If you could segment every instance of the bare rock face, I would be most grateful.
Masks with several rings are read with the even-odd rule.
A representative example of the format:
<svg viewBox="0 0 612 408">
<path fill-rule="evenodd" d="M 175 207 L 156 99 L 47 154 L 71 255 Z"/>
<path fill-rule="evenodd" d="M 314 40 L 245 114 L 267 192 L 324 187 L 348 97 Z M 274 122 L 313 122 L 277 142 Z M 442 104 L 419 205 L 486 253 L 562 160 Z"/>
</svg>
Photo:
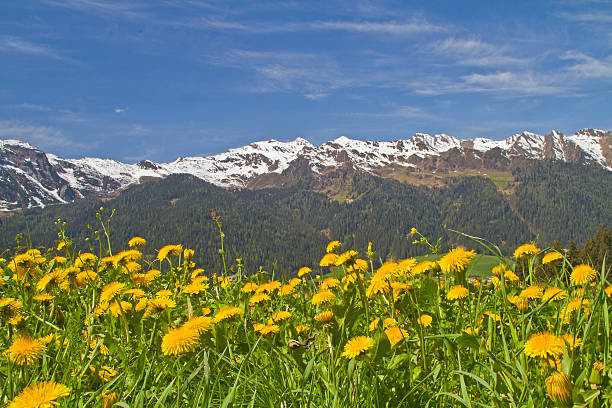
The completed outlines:
<svg viewBox="0 0 612 408">
<path fill-rule="evenodd" d="M 481 139 L 459 140 L 446 134 L 432 135 L 417 133 L 410 139 L 390 141 L 364 141 L 350 139 L 343 136 L 315 147 L 302 137 L 289 142 L 271 140 L 254 143 L 212 156 L 180 158 L 170 163 L 156 163 L 145 159 L 133 165 L 99 158 L 65 159 L 46 153 L 27 143 L 13 140 L 0 141 L 0 209 L 4 211 L 69 202 L 87 195 L 107 196 L 130 185 L 174 174 L 190 174 L 221 187 L 236 189 L 255 189 L 301 185 L 320 190 L 333 186 L 337 191 L 357 173 L 364 172 L 379 176 L 401 179 L 408 174 L 472 171 L 508 171 L 526 160 L 554 160 L 601 167 L 612 171 L 612 132 L 584 128 L 571 136 L 554 131 L 543 136 L 528 132 L 513 135 L 504 140 Z"/>
<path fill-rule="evenodd" d="M 1 141 L 0 146 L 0 208 L 9 210 L 69 202 L 78 197 L 78 193 L 73 189 L 67 181 L 59 177 L 45 154 L 35 147 L 23 142 L 15 141 Z"/>
</svg>

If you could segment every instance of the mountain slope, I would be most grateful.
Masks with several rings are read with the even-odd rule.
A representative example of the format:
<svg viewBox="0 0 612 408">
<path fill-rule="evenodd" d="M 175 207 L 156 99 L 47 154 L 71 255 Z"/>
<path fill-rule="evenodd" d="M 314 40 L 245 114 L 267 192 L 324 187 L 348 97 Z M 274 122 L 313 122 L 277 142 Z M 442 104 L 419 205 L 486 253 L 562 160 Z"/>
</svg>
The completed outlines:
<svg viewBox="0 0 612 408">
<path fill-rule="evenodd" d="M 444 134 L 432 136 L 418 132 L 411 139 L 388 142 L 362 141 L 341 137 L 318 146 L 300 138 L 290 142 L 281 142 L 272 140 L 255 143 L 212 156 L 180 158 L 170 163 L 156 163 L 146 160 L 132 164 L 97 158 L 66 159 L 44 152 L 25 142 L 7 140 L 0 142 L 0 210 L 10 210 L 70 202 L 88 195 L 108 196 L 131 185 L 175 174 L 190 174 L 223 188 L 259 188 L 289 186 L 307 178 L 318 191 L 323 191 L 337 180 L 358 173 L 368 173 L 382 177 L 402 179 L 407 174 L 415 174 L 472 170 L 509 170 L 527 160 L 552 160 L 589 165 L 612 170 L 612 133 L 603 131 L 586 129 L 567 136 L 555 131 L 543 136 L 528 132 L 514 135 L 502 141 L 485 139 L 461 140 Z"/>
</svg>

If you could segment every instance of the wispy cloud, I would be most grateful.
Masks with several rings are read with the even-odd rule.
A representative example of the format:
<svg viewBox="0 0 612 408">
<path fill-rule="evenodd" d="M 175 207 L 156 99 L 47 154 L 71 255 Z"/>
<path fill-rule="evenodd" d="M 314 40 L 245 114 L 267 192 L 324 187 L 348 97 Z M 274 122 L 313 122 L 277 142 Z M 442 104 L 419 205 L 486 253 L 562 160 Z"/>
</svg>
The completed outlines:
<svg viewBox="0 0 612 408">
<path fill-rule="evenodd" d="M 59 148 L 71 151 L 94 147 L 95 143 L 87 144 L 83 144 L 73 140 L 64 135 L 62 131 L 54 127 L 34 125 L 29 123 L 24 122 L 0 120 L 0 139 L 15 139 L 29 142 L 43 149 L 55 149 Z"/>
<path fill-rule="evenodd" d="M 573 51 L 565 53 L 561 59 L 577 61 L 574 65 L 569 66 L 567 69 L 582 78 L 612 78 L 612 55 L 610 55 L 605 58 L 599 59 L 580 52 Z"/>
<path fill-rule="evenodd" d="M 477 38 L 464 38 L 450 37 L 443 40 L 433 43 L 431 49 L 433 53 L 454 60 L 458 64 L 462 65 L 487 67 L 494 66 L 523 65 L 530 62 L 530 58 L 521 58 L 509 55 L 507 53 L 506 47 L 487 43 Z"/>
<path fill-rule="evenodd" d="M 118 16 L 130 18 L 150 18 L 151 14 L 145 11 L 149 6 L 145 3 L 141 3 L 134 1 L 117 1 L 95 0 L 44 0 L 45 3 L 53 6 L 75 10 L 92 14 L 111 16 Z"/>
<path fill-rule="evenodd" d="M 128 108 L 126 108 L 116 107 L 114 110 L 115 113 L 119 114 L 124 112 L 128 110 Z"/>
<path fill-rule="evenodd" d="M 411 106 L 405 105 L 392 108 L 389 112 L 354 112 L 349 114 L 352 116 L 368 117 L 379 118 L 388 118 L 411 119 L 434 119 L 435 116 L 425 111 L 421 108 L 416 106 Z"/>
<path fill-rule="evenodd" d="M 608 24 L 612 23 L 612 13 L 603 11 L 604 12 L 575 12 L 577 13 L 563 12 L 555 13 L 555 16 L 570 21 L 589 24 L 590 23 L 601 23 Z"/>
<path fill-rule="evenodd" d="M 66 61 L 70 59 L 63 56 L 57 51 L 47 46 L 31 42 L 18 37 L 4 36 L 0 38 L 0 52 L 21 54 L 34 56 L 38 56 L 52 58 L 57 60 Z"/>
</svg>

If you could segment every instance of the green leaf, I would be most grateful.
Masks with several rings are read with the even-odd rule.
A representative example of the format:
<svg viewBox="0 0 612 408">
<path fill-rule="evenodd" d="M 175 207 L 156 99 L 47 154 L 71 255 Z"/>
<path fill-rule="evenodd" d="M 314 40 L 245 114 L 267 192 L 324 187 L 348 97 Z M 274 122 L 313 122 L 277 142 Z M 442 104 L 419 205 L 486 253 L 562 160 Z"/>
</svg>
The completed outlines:
<svg viewBox="0 0 612 408">
<path fill-rule="evenodd" d="M 465 333 L 462 334 L 462 335 L 456 338 L 456 343 L 461 346 L 463 347 L 470 348 L 476 351 L 480 350 L 480 345 L 477 340 L 475 336 Z"/>
</svg>

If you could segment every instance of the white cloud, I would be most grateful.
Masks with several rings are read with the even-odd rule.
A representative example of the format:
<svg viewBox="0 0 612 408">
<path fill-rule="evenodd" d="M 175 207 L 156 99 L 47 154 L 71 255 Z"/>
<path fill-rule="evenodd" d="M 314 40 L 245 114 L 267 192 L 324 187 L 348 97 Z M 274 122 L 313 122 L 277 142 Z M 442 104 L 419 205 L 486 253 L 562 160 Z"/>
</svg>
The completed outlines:
<svg viewBox="0 0 612 408">
<path fill-rule="evenodd" d="M 3 36 L 5 37 L 0 37 L 0 52 L 13 53 L 47 57 L 59 60 L 69 60 L 51 48 L 16 37 Z"/>
<path fill-rule="evenodd" d="M 43 149 L 58 148 L 69 150 L 82 149 L 87 147 L 90 148 L 95 144 L 83 144 L 72 140 L 65 136 L 60 129 L 47 126 L 42 126 L 34 125 L 29 123 L 13 121 L 0 120 L 0 139 L 15 139 L 29 142 Z"/>
<path fill-rule="evenodd" d="M 602 59 L 598 59 L 585 54 L 584 53 L 572 51 L 565 53 L 561 59 L 577 61 L 574 65 L 568 66 L 568 70 L 582 78 L 612 78 L 612 55 Z"/>
<path fill-rule="evenodd" d="M 128 110 L 128 108 L 115 107 L 114 112 L 120 114 L 118 113 L 122 113 Z"/>
<path fill-rule="evenodd" d="M 458 65 L 475 66 L 481 66 L 485 67 L 494 66 L 519 65 L 528 63 L 531 60 L 527 58 L 520 58 L 508 55 L 505 46 L 498 46 L 484 42 L 477 38 L 462 38 L 450 37 L 443 40 L 433 43 L 431 49 L 433 53 L 443 57 L 447 57 L 453 59 Z"/>
</svg>

